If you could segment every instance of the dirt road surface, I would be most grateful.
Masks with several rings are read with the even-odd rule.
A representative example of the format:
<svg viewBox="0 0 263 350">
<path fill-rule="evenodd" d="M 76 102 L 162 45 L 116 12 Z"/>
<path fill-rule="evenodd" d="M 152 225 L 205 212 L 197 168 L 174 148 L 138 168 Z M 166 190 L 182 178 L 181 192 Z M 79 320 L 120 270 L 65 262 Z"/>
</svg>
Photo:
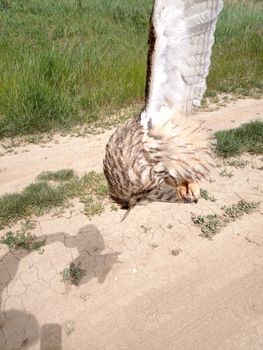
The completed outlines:
<svg viewBox="0 0 263 350">
<path fill-rule="evenodd" d="M 240 200 L 262 202 L 263 187 L 262 157 L 244 155 L 249 162 L 246 167 L 238 169 L 225 167 L 234 174 L 230 177 L 220 177 L 221 168 L 214 168 L 211 179 L 201 186 L 216 198 L 215 202 L 202 199 L 197 204 L 163 203 L 152 203 L 136 207 L 124 222 L 119 222 L 124 212 L 111 210 L 109 205 L 103 214 L 90 220 L 83 214 L 79 202 L 60 216 L 50 214 L 35 218 L 37 223 L 34 234 L 47 238 L 43 253 L 10 251 L 5 245 L 0 245 L 0 349 L 7 350 L 89 350 L 161 349 L 170 350 L 263 350 L 263 229 L 262 204 L 255 213 L 246 215 L 229 224 L 210 241 L 200 235 L 200 228 L 192 224 L 192 214 L 199 215 L 222 212 L 222 206 L 236 203 Z M 105 145 L 112 131 L 108 131 L 103 134 L 83 138 L 59 137 L 47 144 L 21 146 L 16 149 L 16 154 L 6 154 L 0 158 L 0 193 L 19 191 L 32 182 L 41 171 L 71 168 L 79 174 L 92 170 L 101 171 Z M 263 101 L 246 99 L 231 104 L 217 111 L 198 114 L 196 118 L 205 120 L 207 126 L 213 130 L 230 128 L 255 119 L 263 119 Z M 61 273 L 71 262 L 80 263 L 86 273 L 77 287 L 63 283 Z"/>
</svg>

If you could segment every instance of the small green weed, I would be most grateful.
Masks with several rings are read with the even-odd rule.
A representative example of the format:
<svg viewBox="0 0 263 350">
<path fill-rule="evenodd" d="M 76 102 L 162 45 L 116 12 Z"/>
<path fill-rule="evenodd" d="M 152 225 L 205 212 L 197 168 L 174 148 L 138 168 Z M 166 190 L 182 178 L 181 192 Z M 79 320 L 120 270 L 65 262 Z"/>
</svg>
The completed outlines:
<svg viewBox="0 0 263 350">
<path fill-rule="evenodd" d="M 249 202 L 242 200 L 241 200 L 236 204 L 231 205 L 233 206 L 228 207 L 226 206 L 222 207 L 225 216 L 232 220 L 239 218 L 245 214 L 250 214 L 252 213 L 258 208 L 259 204 L 260 203 L 254 202 Z"/>
<path fill-rule="evenodd" d="M 114 204 L 112 204 L 110 208 L 112 212 L 113 211 L 118 211 L 118 207 Z"/>
<path fill-rule="evenodd" d="M 68 320 L 64 323 L 64 327 L 65 333 L 68 337 L 69 336 L 75 331 L 75 322 L 72 320 Z"/>
<path fill-rule="evenodd" d="M 181 250 L 179 249 L 172 249 L 171 251 L 171 255 L 176 256 L 178 256 L 181 252 Z"/>
<path fill-rule="evenodd" d="M 241 159 L 232 159 L 230 160 L 225 160 L 224 163 L 225 166 L 231 166 L 237 169 L 240 168 L 245 168 L 246 166 L 249 162 Z"/>
<path fill-rule="evenodd" d="M 224 217 L 220 215 L 215 214 L 213 215 L 202 216 L 200 215 L 196 217 L 192 217 L 192 220 L 195 225 L 197 225 L 201 226 L 201 232 L 202 232 L 201 236 L 211 239 L 212 237 L 218 233 L 219 233 L 222 228 L 222 227 L 226 226 L 227 222 L 228 222 Z"/>
<path fill-rule="evenodd" d="M 151 226 L 147 225 L 141 225 L 141 229 L 142 228 L 144 233 L 148 233 L 151 232 L 152 228 Z"/>
<path fill-rule="evenodd" d="M 31 221 L 28 220 L 21 224 L 21 228 L 15 232 L 10 231 L 6 233 L 4 237 L 0 240 L 0 243 L 5 244 L 10 248 L 8 249 L 13 249 L 17 250 L 22 249 L 29 251 L 40 250 L 45 244 L 46 239 L 41 240 L 37 240 L 36 236 L 31 234 L 30 231 L 35 227 L 35 223 Z"/>
<path fill-rule="evenodd" d="M 219 175 L 223 177 L 229 177 L 229 178 L 233 177 L 233 171 L 228 171 L 226 168 L 224 169 L 221 171 L 220 171 Z"/>
<path fill-rule="evenodd" d="M 70 263 L 69 267 L 65 268 L 61 273 L 62 277 L 62 281 L 67 284 L 72 284 L 76 286 L 78 286 L 82 277 L 85 275 L 86 271 L 80 268 L 81 264 L 80 261 L 77 265 L 73 263 Z"/>
<path fill-rule="evenodd" d="M 239 218 L 246 214 L 250 214 L 254 212 L 258 207 L 260 203 L 252 202 L 248 202 L 241 199 L 238 203 L 228 207 L 226 206 L 222 207 L 223 214 L 215 214 L 192 216 L 192 222 L 196 225 L 201 226 L 201 236 L 211 239 L 218 233 L 220 232 L 222 228 L 226 226 L 229 222 L 234 221 Z"/>
<path fill-rule="evenodd" d="M 100 215 L 103 213 L 104 209 L 104 207 L 102 203 L 95 199 L 91 196 L 88 196 L 81 199 L 81 202 L 84 203 L 84 213 L 90 218 L 96 215 Z"/>
<path fill-rule="evenodd" d="M 257 120 L 252 122 L 245 124 L 238 128 L 234 129 L 219 131 L 214 134 L 217 140 L 216 153 L 221 157 L 225 158 L 239 155 L 245 152 L 253 154 L 263 154 L 263 121 Z"/>
<path fill-rule="evenodd" d="M 204 189 L 200 189 L 200 194 L 201 198 L 202 198 L 206 200 L 208 200 L 214 202 L 216 201 L 216 198 L 213 196 L 209 195 L 208 191 Z"/>
<path fill-rule="evenodd" d="M 159 247 L 158 243 L 154 242 L 150 244 L 150 247 L 153 249 L 155 249 Z"/>
</svg>

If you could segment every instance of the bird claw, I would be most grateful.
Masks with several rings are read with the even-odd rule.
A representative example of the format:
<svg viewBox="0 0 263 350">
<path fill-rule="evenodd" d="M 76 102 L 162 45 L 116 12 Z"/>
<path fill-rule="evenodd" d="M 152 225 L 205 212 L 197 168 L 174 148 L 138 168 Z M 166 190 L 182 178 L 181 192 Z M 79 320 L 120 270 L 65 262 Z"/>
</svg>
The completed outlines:
<svg viewBox="0 0 263 350">
<path fill-rule="evenodd" d="M 197 183 L 193 182 L 188 182 L 190 183 L 184 183 L 177 187 L 177 192 L 179 200 L 183 201 L 186 203 L 193 203 L 191 202 L 197 203 L 200 196 L 200 189 Z"/>
</svg>

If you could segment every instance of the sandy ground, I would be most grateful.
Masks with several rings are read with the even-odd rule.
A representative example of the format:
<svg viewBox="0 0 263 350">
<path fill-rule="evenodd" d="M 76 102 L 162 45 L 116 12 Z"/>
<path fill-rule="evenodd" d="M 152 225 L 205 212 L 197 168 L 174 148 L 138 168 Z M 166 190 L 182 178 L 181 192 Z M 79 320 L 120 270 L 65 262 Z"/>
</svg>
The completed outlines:
<svg viewBox="0 0 263 350">
<path fill-rule="evenodd" d="M 233 171 L 233 178 L 219 176 L 221 168 L 216 168 L 211 175 L 211 181 L 203 184 L 203 188 L 216 198 L 216 202 L 201 200 L 196 204 L 186 204 L 152 203 L 135 208 L 124 222 L 119 221 L 124 212 L 107 209 L 104 214 L 90 220 L 83 214 L 78 203 L 59 217 L 50 214 L 36 218 L 37 224 L 34 234 L 48 238 L 43 253 L 12 252 L 0 244 L 0 350 L 32 349 L 41 350 L 134 349 L 209 350 L 213 349 L 246 350 L 263 350 L 263 232 L 262 205 L 257 212 L 230 223 L 212 241 L 200 236 L 200 228 L 192 225 L 191 214 L 219 213 L 222 206 L 237 203 L 240 198 L 250 201 L 262 201 L 263 186 L 262 157 L 244 156 L 250 162 L 244 169 L 226 168 Z M 59 137 L 47 144 L 18 147 L 15 154 L 4 155 L 0 159 L 0 193 L 19 191 L 34 180 L 41 171 L 71 168 L 80 174 L 92 170 L 101 171 L 105 145 L 112 130 L 104 134 L 82 138 Z M 217 111 L 199 114 L 196 118 L 205 120 L 207 126 L 213 130 L 235 127 L 246 121 L 263 118 L 263 101 L 245 99 Z M 65 285 L 60 272 L 72 262 L 80 263 L 86 273 L 78 287 Z"/>
</svg>

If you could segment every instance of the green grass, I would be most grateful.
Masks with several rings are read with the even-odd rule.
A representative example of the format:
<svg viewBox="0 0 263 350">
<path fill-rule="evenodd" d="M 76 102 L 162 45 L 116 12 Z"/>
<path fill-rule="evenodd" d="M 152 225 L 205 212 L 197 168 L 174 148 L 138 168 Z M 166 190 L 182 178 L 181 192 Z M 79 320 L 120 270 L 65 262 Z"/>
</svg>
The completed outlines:
<svg viewBox="0 0 263 350">
<path fill-rule="evenodd" d="M 258 120 L 258 121 L 251 122 L 243 125 L 239 128 L 221 131 L 217 132 L 215 136 L 217 140 L 216 153 L 220 156 L 225 158 L 239 155 L 245 152 L 253 154 L 263 154 L 263 122 Z"/>
<path fill-rule="evenodd" d="M 71 284 L 78 286 L 82 277 L 86 274 L 86 271 L 80 267 L 81 265 L 79 262 L 77 265 L 73 263 L 70 263 L 69 267 L 66 268 L 61 272 L 62 276 L 62 280 L 64 283 Z"/>
<path fill-rule="evenodd" d="M 69 199 L 78 197 L 85 201 L 86 197 L 92 198 L 89 203 L 92 208 L 87 214 L 90 217 L 99 213 L 98 204 L 99 202 L 101 208 L 103 208 L 102 200 L 107 196 L 107 190 L 106 181 L 103 175 L 93 171 L 81 177 L 74 175 L 69 181 L 60 183 L 57 186 L 44 181 L 31 184 L 25 188 L 22 192 L 18 193 L 7 194 L 0 197 L 0 228 L 1 228 L 20 219 L 27 218 L 34 214 L 35 215 L 40 215 L 49 210 L 56 207 L 64 207 Z M 53 177 L 51 172 L 49 172 L 49 179 Z M 54 175 L 59 172 L 55 172 Z"/>
<path fill-rule="evenodd" d="M 209 194 L 207 190 L 201 188 L 200 190 L 200 194 L 201 198 L 205 199 L 206 200 L 210 200 L 208 201 L 215 202 L 216 200 L 217 199 L 213 196 Z"/>
<path fill-rule="evenodd" d="M 142 99 L 144 91 L 144 83 L 148 27 L 151 0 L 117 0 L 109 1 L 99 0 L 93 1 L 85 0 L 81 9 L 76 0 L 12 0 L 8 9 L 0 11 L 0 40 L 0 72 L 1 78 L 0 101 L 0 137 L 44 131 L 54 128 L 69 127 L 75 124 L 97 120 L 99 112 L 104 111 L 106 115 L 116 109 Z"/>
<path fill-rule="evenodd" d="M 215 45 L 213 49 L 212 63 L 208 79 L 208 88 L 206 96 L 215 96 L 218 92 L 238 94 L 248 96 L 257 93 L 262 93 L 263 87 L 262 75 L 263 71 L 263 28 L 262 24 L 263 20 L 263 5 L 261 1 L 245 0 L 224 0 L 224 8 L 219 18 L 217 28 Z"/>
<path fill-rule="evenodd" d="M 37 240 L 37 238 L 34 234 L 33 236 L 30 231 L 35 227 L 34 223 L 32 221 L 26 220 L 25 222 L 21 224 L 21 228 L 15 232 L 11 231 L 9 231 L 5 234 L 3 238 L 0 239 L 0 243 L 5 244 L 11 249 L 20 250 L 18 249 L 28 250 L 26 251 L 40 250 L 45 244 L 45 239 L 41 240 Z"/>
<path fill-rule="evenodd" d="M 37 178 L 37 180 L 42 181 L 56 181 L 60 182 L 72 180 L 75 175 L 73 170 L 71 169 L 64 169 L 54 172 L 49 171 L 41 173 Z"/>
<path fill-rule="evenodd" d="M 153 0 L 83 0 L 81 9 L 76 0 L 2 0 L 0 8 L 0 137 L 30 134 L 70 127 L 77 124 L 87 123 L 91 125 L 99 119 L 103 122 L 109 119 L 109 115 L 115 110 L 138 102 L 143 103 L 147 50 L 148 22 Z M 208 81 L 208 96 L 221 92 L 239 93 L 248 95 L 257 90 L 262 90 L 261 78 L 263 67 L 262 47 L 263 33 L 262 23 L 263 19 L 262 4 L 251 1 L 243 2 L 226 0 L 223 12 L 219 20 L 210 75 Z"/>
<path fill-rule="evenodd" d="M 90 218 L 96 215 L 100 215 L 103 213 L 104 209 L 104 205 L 99 201 L 95 199 L 91 196 L 85 196 L 81 201 L 83 204 L 84 202 L 84 213 Z"/>
</svg>

